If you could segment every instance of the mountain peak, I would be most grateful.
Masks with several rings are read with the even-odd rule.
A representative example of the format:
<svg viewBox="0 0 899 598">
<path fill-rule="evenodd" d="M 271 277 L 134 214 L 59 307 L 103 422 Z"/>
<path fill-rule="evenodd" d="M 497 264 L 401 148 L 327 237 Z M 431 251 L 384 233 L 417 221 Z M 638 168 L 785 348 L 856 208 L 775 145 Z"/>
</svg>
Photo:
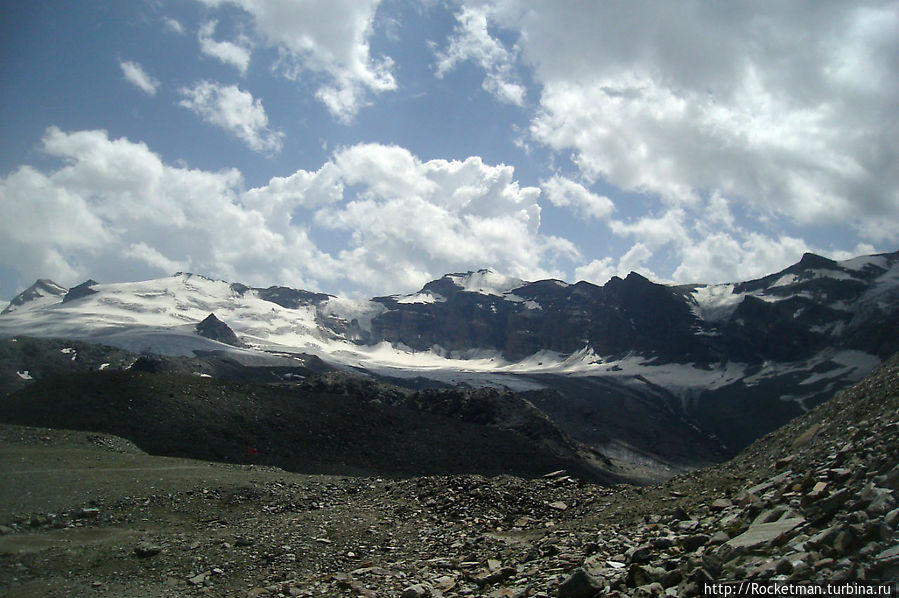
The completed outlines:
<svg viewBox="0 0 899 598">
<path fill-rule="evenodd" d="M 201 336 L 236 347 L 241 347 L 244 345 L 229 326 L 216 317 L 214 313 L 210 313 L 204 320 L 196 325 L 196 333 Z"/>
<path fill-rule="evenodd" d="M 27 304 L 43 298 L 50 298 L 51 300 L 66 294 L 67 289 L 49 279 L 43 278 L 38 280 L 11 300 L 9 304 L 2 312 L 2 314 L 7 314 Z"/>
<path fill-rule="evenodd" d="M 98 285 L 98 283 L 92 279 L 90 279 L 68 290 L 63 299 L 63 303 L 68 302 L 88 296 L 98 292 L 91 287 Z"/>
<path fill-rule="evenodd" d="M 830 259 L 810 252 L 805 252 L 797 265 L 798 266 L 803 269 L 839 269 L 839 264 L 835 261 Z"/>
</svg>

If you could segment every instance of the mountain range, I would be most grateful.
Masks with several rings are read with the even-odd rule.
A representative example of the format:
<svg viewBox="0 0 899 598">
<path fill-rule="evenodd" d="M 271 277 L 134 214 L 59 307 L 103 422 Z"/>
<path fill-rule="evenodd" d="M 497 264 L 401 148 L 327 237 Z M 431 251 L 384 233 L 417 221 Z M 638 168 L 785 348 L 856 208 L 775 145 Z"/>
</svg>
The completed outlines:
<svg viewBox="0 0 899 598">
<path fill-rule="evenodd" d="M 485 270 L 444 275 L 415 293 L 354 300 L 286 287 L 255 288 L 187 273 L 143 282 L 101 284 L 92 280 L 68 289 L 43 278 L 16 297 L 0 315 L 0 336 L 66 339 L 181 360 L 213 357 L 238 368 L 265 368 L 280 385 L 298 381 L 293 366 L 345 370 L 403 386 L 488 386 L 509 388 L 548 417 L 572 439 L 620 463 L 641 464 L 650 477 L 721 460 L 868 373 L 899 348 L 899 256 L 899 252 L 835 261 L 809 253 L 791 267 L 759 279 L 729 284 L 670 285 L 653 282 L 636 273 L 599 285 L 548 280 L 529 282 Z M 20 352 L 0 373 L 5 388 L 14 389 L 41 374 Z"/>
</svg>

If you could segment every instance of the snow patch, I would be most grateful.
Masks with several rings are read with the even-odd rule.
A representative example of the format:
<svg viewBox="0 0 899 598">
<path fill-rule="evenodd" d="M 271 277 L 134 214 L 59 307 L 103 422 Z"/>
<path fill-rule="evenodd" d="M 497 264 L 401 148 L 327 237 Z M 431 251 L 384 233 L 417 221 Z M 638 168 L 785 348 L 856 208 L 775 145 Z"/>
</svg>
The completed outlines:
<svg viewBox="0 0 899 598">
<path fill-rule="evenodd" d="M 528 283 L 520 279 L 499 274 L 489 270 L 478 270 L 480 271 L 463 274 L 452 274 L 447 276 L 453 283 L 464 291 L 497 296 L 501 296 Z"/>
<path fill-rule="evenodd" d="M 428 291 L 426 291 L 404 296 L 397 299 L 397 303 L 404 304 L 422 304 L 441 303 L 446 301 L 446 298 L 437 293 L 432 293 Z"/>
<path fill-rule="evenodd" d="M 383 304 L 372 301 L 361 301 L 348 299 L 337 297 L 329 297 L 320 307 L 321 312 L 336 316 L 348 322 L 356 320 L 360 328 L 371 333 L 371 323 L 374 318 L 388 310 Z"/>
<path fill-rule="evenodd" d="M 537 302 L 532 300 L 525 299 L 519 296 L 512 293 L 508 293 L 504 295 L 505 300 L 515 303 L 519 303 L 527 309 L 536 310 L 543 310 L 542 306 Z"/>
<path fill-rule="evenodd" d="M 877 357 L 857 350 L 843 350 L 837 351 L 829 349 L 820 352 L 807 360 L 785 363 L 765 362 L 759 372 L 743 379 L 744 384 L 748 386 L 756 385 L 769 378 L 818 370 L 801 381 L 800 385 L 809 385 L 820 381 L 838 377 L 845 377 L 852 381 L 859 380 L 871 372 L 882 361 Z M 830 369 L 821 372 L 828 363 L 833 364 Z"/>
<path fill-rule="evenodd" d="M 691 294 L 696 308 L 698 317 L 707 322 L 713 323 L 724 322 L 730 318 L 744 297 L 743 293 L 734 293 L 735 284 L 722 284 L 720 285 L 709 285 L 697 287 Z"/>
<path fill-rule="evenodd" d="M 799 278 L 796 274 L 787 274 L 782 276 L 768 287 L 769 289 L 779 287 L 792 285 L 798 282 Z"/>
<path fill-rule="evenodd" d="M 843 261 L 838 263 L 842 268 L 855 271 L 861 271 L 870 268 L 877 268 L 885 270 L 889 268 L 889 261 L 885 256 L 871 255 L 869 256 L 862 256 Z"/>
</svg>

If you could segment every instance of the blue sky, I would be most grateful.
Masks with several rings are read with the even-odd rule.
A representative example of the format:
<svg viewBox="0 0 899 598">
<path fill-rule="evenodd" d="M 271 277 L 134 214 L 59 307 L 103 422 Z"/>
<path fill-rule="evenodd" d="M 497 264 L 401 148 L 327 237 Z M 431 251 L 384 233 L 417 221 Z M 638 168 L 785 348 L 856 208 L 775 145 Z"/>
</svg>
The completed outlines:
<svg viewBox="0 0 899 598">
<path fill-rule="evenodd" d="M 445 273 L 488 267 L 519 278 L 604 281 L 635 270 L 662 282 L 726 282 L 763 275 L 795 262 L 807 250 L 838 258 L 896 249 L 899 242 L 899 6 L 894 2 L 671 2 L 359 0 L 112 0 L 94 2 L 4 1 L 0 37 L 0 297 L 9 298 L 41 276 L 69 286 L 90 278 L 107 283 L 159 277 L 183 270 L 253 285 L 281 284 L 361 297 L 414 290 Z"/>
</svg>

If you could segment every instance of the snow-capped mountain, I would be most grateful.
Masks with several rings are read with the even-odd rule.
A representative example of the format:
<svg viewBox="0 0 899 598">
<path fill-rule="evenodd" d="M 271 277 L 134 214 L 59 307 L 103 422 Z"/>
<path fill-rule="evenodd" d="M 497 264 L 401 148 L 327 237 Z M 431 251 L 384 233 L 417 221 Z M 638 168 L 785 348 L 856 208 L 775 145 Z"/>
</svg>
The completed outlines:
<svg viewBox="0 0 899 598">
<path fill-rule="evenodd" d="M 24 306 L 33 309 L 40 305 L 57 303 L 69 290 L 57 284 L 51 280 L 47 279 L 38 279 L 35 283 L 15 297 L 5 309 L 0 314 L 5 315 L 11 313 Z"/>
<path fill-rule="evenodd" d="M 596 388 L 617 388 L 648 400 L 656 414 L 682 419 L 739 446 L 871 371 L 882 360 L 899 349 L 899 252 L 836 262 L 810 253 L 784 270 L 757 280 L 721 285 L 668 285 L 655 283 L 635 273 L 598 285 L 550 280 L 528 282 L 486 270 L 445 275 L 412 294 L 385 296 L 361 302 L 287 287 L 253 288 L 185 273 L 146 282 L 99 284 L 92 280 L 68 290 L 41 279 L 11 302 L 0 318 L 0 336 L 54 337 L 103 343 L 138 352 L 185 355 L 203 351 L 223 351 L 248 364 L 301 353 L 313 354 L 338 367 L 353 367 L 396 378 L 421 376 L 452 383 L 505 385 L 521 391 L 563 387 L 571 402 L 618 400 Z M 212 315 L 237 336 L 228 344 L 197 333 L 197 325 Z"/>
</svg>

